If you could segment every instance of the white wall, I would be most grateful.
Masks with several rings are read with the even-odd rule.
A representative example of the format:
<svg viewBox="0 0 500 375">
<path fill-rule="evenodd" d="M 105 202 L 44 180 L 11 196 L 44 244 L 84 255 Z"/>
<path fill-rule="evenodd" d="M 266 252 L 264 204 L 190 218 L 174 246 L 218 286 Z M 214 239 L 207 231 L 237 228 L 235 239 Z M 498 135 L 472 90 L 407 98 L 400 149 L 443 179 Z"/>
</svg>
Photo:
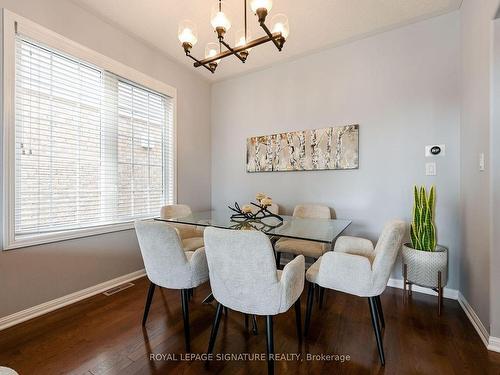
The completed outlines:
<svg viewBox="0 0 500 375">
<path fill-rule="evenodd" d="M 491 297 L 500 298 L 490 279 L 491 274 L 490 270 L 494 270 L 494 264 L 489 262 L 492 242 L 491 219 L 491 181 L 490 176 L 493 166 L 490 156 L 490 108 L 491 70 L 492 21 L 498 6 L 498 0 L 464 0 L 461 9 L 462 68 L 461 135 L 461 208 L 460 215 L 462 219 L 461 227 L 463 250 L 460 256 L 460 291 L 472 306 L 486 328 L 489 332 L 492 316 L 490 312 L 491 306 L 490 301 Z M 480 173 L 478 164 L 479 156 L 483 151 L 486 157 L 486 171 Z M 500 309 L 495 316 L 500 316 Z"/>
<path fill-rule="evenodd" d="M 437 222 L 439 242 L 450 249 L 450 288 L 458 288 L 458 257 L 460 252 L 459 203 L 459 126 L 460 122 L 459 63 L 459 12 L 449 14 L 374 36 L 241 77 L 217 83 L 212 88 L 212 207 L 222 207 L 235 201 L 248 202 L 256 192 L 265 191 L 290 214 L 294 204 L 305 202 L 323 203 L 335 209 L 337 217 L 353 219 L 349 233 L 376 239 L 385 221 L 395 217 L 410 220 L 413 184 L 435 184 L 437 188 Z M 245 173 L 246 137 L 345 124 L 360 123 L 360 169 L 352 171 L 338 171 Z M 425 177 L 424 145 L 446 143 L 446 156 L 436 159 L 438 176 Z"/>
<path fill-rule="evenodd" d="M 178 98 L 178 201 L 189 204 L 196 210 L 210 208 L 210 84 L 192 71 L 184 68 L 171 61 L 158 51 L 148 47 L 68 1 L 62 0 L 0 0 L 0 7 L 13 11 L 73 40 L 177 88 Z M 0 252 L 0 317 L 5 316 L 24 309 L 143 268 L 134 231 L 126 231 L 93 237 L 9 251 Z"/>
</svg>

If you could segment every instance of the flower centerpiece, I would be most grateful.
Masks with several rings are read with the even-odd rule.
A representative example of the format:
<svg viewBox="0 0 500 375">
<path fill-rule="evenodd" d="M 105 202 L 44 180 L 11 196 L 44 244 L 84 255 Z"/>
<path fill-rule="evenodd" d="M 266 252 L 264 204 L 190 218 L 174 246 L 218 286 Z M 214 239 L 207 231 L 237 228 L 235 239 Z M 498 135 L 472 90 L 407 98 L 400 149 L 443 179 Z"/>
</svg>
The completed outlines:
<svg viewBox="0 0 500 375">
<path fill-rule="evenodd" d="M 282 217 L 272 212 L 268 208 L 273 204 L 272 198 L 263 193 L 256 193 L 256 199 L 257 203 L 251 202 L 240 207 L 236 201 L 234 207 L 228 206 L 229 209 L 235 212 L 235 213 L 231 215 L 231 219 L 235 221 L 240 220 L 247 220 L 260 221 L 266 218 L 277 218 L 280 222 L 280 226 L 283 221 Z"/>
</svg>

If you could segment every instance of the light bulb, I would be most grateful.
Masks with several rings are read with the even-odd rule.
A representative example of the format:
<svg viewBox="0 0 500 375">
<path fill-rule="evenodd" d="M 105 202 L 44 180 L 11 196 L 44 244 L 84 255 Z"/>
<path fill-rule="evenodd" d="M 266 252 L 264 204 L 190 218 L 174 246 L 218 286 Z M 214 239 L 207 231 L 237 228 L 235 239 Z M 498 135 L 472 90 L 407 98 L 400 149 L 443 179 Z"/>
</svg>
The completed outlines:
<svg viewBox="0 0 500 375">
<path fill-rule="evenodd" d="M 220 48 L 218 43 L 210 42 L 209 44 L 208 42 L 205 48 L 205 58 L 210 58 L 217 55 L 220 51 Z M 213 61 L 218 64 L 220 61 L 220 59 Z"/>
<path fill-rule="evenodd" d="M 245 30 L 243 29 L 239 29 L 235 34 L 235 47 L 239 47 L 244 45 L 248 43 L 251 39 L 251 37 L 248 31 L 247 32 L 245 36 Z"/>
<path fill-rule="evenodd" d="M 258 9 L 266 9 L 267 13 L 269 13 L 271 11 L 273 3 L 272 0 L 253 0 L 250 2 L 250 6 L 253 13 L 256 14 Z"/>
<path fill-rule="evenodd" d="M 230 29 L 231 25 L 230 16 L 230 11 L 227 5 L 224 1 L 215 1 L 212 6 L 211 15 L 211 24 L 216 31 L 219 28 L 226 32 Z"/>
<path fill-rule="evenodd" d="M 287 16 L 283 14 L 277 14 L 271 19 L 272 29 L 272 33 L 281 32 L 283 38 L 287 39 L 289 35 L 289 25 Z"/>
<path fill-rule="evenodd" d="M 178 30 L 178 37 L 181 44 L 185 43 L 189 43 L 192 47 L 193 46 L 197 43 L 197 31 L 196 26 L 192 21 L 188 20 L 184 20 L 179 23 Z"/>
</svg>

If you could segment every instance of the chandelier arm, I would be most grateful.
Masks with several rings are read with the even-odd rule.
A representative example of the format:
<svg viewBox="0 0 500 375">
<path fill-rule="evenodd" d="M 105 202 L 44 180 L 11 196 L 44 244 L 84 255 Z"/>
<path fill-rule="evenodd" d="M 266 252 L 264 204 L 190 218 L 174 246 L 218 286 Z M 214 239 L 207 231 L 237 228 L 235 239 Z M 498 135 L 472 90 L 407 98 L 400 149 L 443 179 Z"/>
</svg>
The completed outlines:
<svg viewBox="0 0 500 375">
<path fill-rule="evenodd" d="M 271 36 L 264 36 L 256 39 L 242 46 L 237 47 L 233 49 L 234 53 L 238 53 L 243 51 L 271 41 L 274 43 L 276 43 L 283 38 L 281 32 L 271 33 Z M 217 55 L 202 60 L 194 63 L 195 68 L 196 67 L 216 61 L 216 60 L 224 58 L 233 54 L 233 52 L 227 50 L 222 52 Z"/>
<path fill-rule="evenodd" d="M 245 63 L 245 59 L 244 59 L 236 52 L 235 51 L 231 46 L 222 39 L 222 40 L 219 41 L 231 52 L 231 54 L 235 55 L 238 59 L 244 63 Z"/>
<path fill-rule="evenodd" d="M 273 35 L 267 26 L 264 22 L 260 22 L 260 26 L 263 28 L 266 33 L 272 40 L 274 44 L 280 52 L 282 50 L 282 46 L 278 41 L 279 38 L 273 38 Z M 280 34 L 281 36 L 281 33 Z"/>
<path fill-rule="evenodd" d="M 186 53 L 186 55 L 195 61 L 194 66 L 197 67 L 202 66 L 209 70 L 212 74 L 215 73 L 215 69 L 213 69 L 206 65 L 209 63 L 204 63 L 193 56 L 189 53 Z"/>
</svg>

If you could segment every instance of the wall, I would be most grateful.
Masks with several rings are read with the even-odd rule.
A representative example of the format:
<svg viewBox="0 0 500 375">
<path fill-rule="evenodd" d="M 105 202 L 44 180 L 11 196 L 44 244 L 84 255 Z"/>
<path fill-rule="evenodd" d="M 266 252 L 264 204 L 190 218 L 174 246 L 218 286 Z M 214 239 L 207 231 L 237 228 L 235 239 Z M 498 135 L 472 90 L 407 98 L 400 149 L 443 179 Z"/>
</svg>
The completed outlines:
<svg viewBox="0 0 500 375">
<path fill-rule="evenodd" d="M 460 250 L 459 205 L 459 128 L 460 118 L 459 69 L 459 11 L 448 14 L 374 36 L 241 77 L 213 84 L 212 91 L 212 206 L 218 208 L 236 201 L 242 203 L 252 199 L 256 192 L 265 191 L 289 214 L 295 204 L 303 202 L 323 203 L 333 208 L 339 218 L 348 218 L 354 221 L 348 233 L 376 239 L 386 221 L 393 218 L 409 219 L 411 213 L 413 184 L 435 184 L 437 188 L 437 225 L 439 232 L 439 242 L 450 249 L 450 288 L 458 288 L 458 257 Z M 245 173 L 246 137 L 353 123 L 360 123 L 360 169 L 351 171 L 325 171 L 257 173 Z M 446 143 L 446 157 L 436 158 L 438 175 L 434 177 L 425 177 L 424 145 Z"/>
<path fill-rule="evenodd" d="M 493 42 L 493 63 L 492 67 L 493 79 L 492 99 L 491 103 L 492 107 L 492 119 L 490 129 L 491 133 L 490 137 L 491 157 L 491 187 L 492 193 L 491 216 L 492 223 L 491 227 L 490 268 L 490 297 L 491 335 L 500 339 L 500 293 L 498 289 L 494 287 L 500 285 L 500 183 L 500 149 L 498 146 L 500 143 L 500 19 L 498 13 L 493 25 L 494 29 Z"/>
<path fill-rule="evenodd" d="M 490 78 L 492 31 L 492 23 L 498 4 L 498 0 L 464 0 L 461 9 L 462 77 L 461 126 L 461 228 L 463 248 L 460 258 L 460 290 L 481 320 L 486 329 L 490 331 L 490 292 L 494 293 L 495 289 L 490 286 L 490 269 L 491 223 L 491 187 L 490 173 L 493 168 L 490 157 Z M 484 151 L 486 158 L 486 171 L 480 173 L 478 164 L 479 156 Z M 499 310 L 496 316 L 500 316 Z"/>
<path fill-rule="evenodd" d="M 178 201 L 189 204 L 197 210 L 210 208 L 210 126 L 210 84 L 191 71 L 176 64 L 156 50 L 150 48 L 121 31 L 111 26 L 70 2 L 63 0 L 0 0 L 0 6 L 32 20 L 73 40 L 177 88 L 178 98 Z M 0 252 L 0 317 L 7 315 L 143 268 L 134 231 L 121 232 L 9 251 Z M 192 109 L 196 102 L 196 111 Z"/>
</svg>

